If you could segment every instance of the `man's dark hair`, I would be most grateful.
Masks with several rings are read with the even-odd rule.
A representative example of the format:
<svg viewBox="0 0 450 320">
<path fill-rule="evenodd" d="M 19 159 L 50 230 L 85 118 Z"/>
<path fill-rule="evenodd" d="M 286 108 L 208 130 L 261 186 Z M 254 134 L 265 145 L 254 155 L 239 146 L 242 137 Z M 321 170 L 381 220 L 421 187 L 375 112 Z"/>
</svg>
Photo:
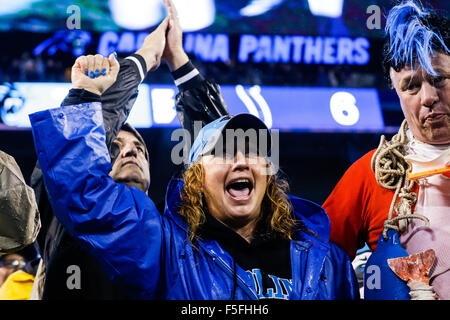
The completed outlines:
<svg viewBox="0 0 450 320">
<path fill-rule="evenodd" d="M 149 159 L 149 155 L 147 147 L 145 142 L 143 138 L 136 129 L 129 124 L 125 122 L 121 128 L 121 130 L 123 130 L 132 133 L 139 141 L 140 142 L 141 142 L 145 149 L 145 156 L 148 161 Z"/>
<path fill-rule="evenodd" d="M 389 12 L 386 23 L 386 37 L 383 52 L 383 69 L 385 78 L 389 85 L 391 85 L 391 81 L 389 73 L 391 68 L 398 72 L 404 67 L 408 65 L 413 68 L 415 63 L 419 62 L 422 68 L 432 75 L 437 75 L 431 64 L 431 58 L 436 52 L 449 54 L 450 42 L 450 19 L 447 18 L 447 13 L 439 13 L 430 9 L 424 8 L 419 2 L 410 0 L 393 7 Z"/>
<path fill-rule="evenodd" d="M 129 124 L 128 123 L 124 123 L 121 128 L 120 130 L 123 130 L 132 133 L 142 144 L 144 147 L 145 157 L 149 162 L 149 154 L 148 149 L 145 142 L 143 138 L 136 129 Z M 110 148 L 111 164 L 113 165 L 120 151 L 116 144 L 112 143 Z"/>
</svg>

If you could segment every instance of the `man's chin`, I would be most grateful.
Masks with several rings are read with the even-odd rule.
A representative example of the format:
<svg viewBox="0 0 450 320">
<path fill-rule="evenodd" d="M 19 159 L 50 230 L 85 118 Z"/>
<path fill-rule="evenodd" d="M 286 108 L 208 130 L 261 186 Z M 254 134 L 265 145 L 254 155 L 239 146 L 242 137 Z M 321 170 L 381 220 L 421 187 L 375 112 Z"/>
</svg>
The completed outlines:
<svg viewBox="0 0 450 320">
<path fill-rule="evenodd" d="M 129 187 L 135 186 L 139 189 L 144 191 L 145 187 L 147 184 L 142 178 L 140 175 L 132 175 L 131 174 L 124 176 L 120 176 L 116 178 L 114 178 L 114 181 L 120 183 L 127 185 Z"/>
<path fill-rule="evenodd" d="M 117 176 L 117 179 L 119 179 L 122 181 L 141 181 L 142 179 L 142 173 L 138 166 L 131 165 L 124 168 L 122 168 Z"/>
<path fill-rule="evenodd" d="M 427 135 L 426 134 L 427 139 L 426 143 L 433 145 L 445 145 L 450 144 L 450 127 L 440 127 L 438 128 L 433 128 L 429 131 Z"/>
</svg>

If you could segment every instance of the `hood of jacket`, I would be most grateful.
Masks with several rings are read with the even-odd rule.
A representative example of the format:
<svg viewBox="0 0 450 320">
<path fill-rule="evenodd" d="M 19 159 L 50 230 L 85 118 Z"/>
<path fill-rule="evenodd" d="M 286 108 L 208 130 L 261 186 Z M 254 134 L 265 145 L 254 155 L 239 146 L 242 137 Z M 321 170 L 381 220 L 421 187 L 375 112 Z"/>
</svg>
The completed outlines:
<svg viewBox="0 0 450 320">
<path fill-rule="evenodd" d="M 329 241 L 330 233 L 330 222 L 328 216 L 323 208 L 319 205 L 311 201 L 300 198 L 291 195 L 287 195 L 293 207 L 293 211 L 296 219 L 301 220 L 306 228 L 314 233 L 320 241 L 326 243 Z M 169 183 L 166 194 L 164 215 L 171 219 L 181 228 L 187 232 L 189 232 L 188 227 L 182 216 L 178 214 L 178 210 L 182 204 L 181 193 L 183 186 L 183 180 L 178 178 L 173 178 Z M 304 238 L 304 231 L 300 230 L 294 237 L 294 239 L 300 239 Z"/>
</svg>

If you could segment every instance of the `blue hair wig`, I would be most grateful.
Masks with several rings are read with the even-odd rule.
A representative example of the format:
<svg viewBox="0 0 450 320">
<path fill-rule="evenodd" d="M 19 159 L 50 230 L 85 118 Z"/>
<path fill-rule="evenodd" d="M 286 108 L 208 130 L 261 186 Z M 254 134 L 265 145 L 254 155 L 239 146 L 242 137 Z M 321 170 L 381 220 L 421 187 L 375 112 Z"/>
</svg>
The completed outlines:
<svg viewBox="0 0 450 320">
<path fill-rule="evenodd" d="M 392 8 L 389 13 L 387 18 L 385 31 L 388 38 L 385 49 L 385 72 L 387 67 L 392 67 L 397 71 L 403 67 L 408 65 L 413 69 L 416 62 L 429 74 L 434 76 L 438 75 L 432 66 L 431 60 L 437 50 L 448 54 L 449 50 L 446 44 L 447 39 L 443 39 L 442 33 L 448 33 L 448 19 L 426 9 L 418 1 L 408 0 Z M 444 26 L 440 21 L 444 21 Z M 433 19 L 433 23 L 429 22 Z M 435 22 L 439 19 L 439 23 Z"/>
</svg>

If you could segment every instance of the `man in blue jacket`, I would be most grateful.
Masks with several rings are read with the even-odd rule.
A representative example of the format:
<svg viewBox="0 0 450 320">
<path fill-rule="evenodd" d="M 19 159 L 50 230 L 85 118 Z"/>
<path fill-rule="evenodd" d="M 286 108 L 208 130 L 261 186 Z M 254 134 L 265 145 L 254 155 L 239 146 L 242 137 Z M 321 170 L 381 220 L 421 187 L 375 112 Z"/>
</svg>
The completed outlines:
<svg viewBox="0 0 450 320">
<path fill-rule="evenodd" d="M 198 135 L 191 150 L 189 165 L 181 179 L 172 179 L 167 189 L 165 213 L 161 215 L 150 198 L 138 188 L 115 182 L 108 174 L 111 170 L 110 157 L 105 142 L 105 133 L 100 102 L 94 102 L 43 111 L 30 115 L 37 153 L 50 199 L 55 215 L 73 237 L 96 258 L 109 277 L 131 298 L 146 299 L 353 299 L 358 297 L 358 287 L 349 258 L 342 250 L 328 241 L 330 229 L 328 217 L 321 207 L 309 201 L 287 195 L 287 183 L 271 170 L 270 158 L 259 154 L 259 144 L 251 141 L 242 148 L 223 149 L 215 147 L 226 129 L 250 129 L 268 131 L 263 122 L 250 115 L 224 116 L 205 126 Z M 100 95 L 114 83 L 119 69 L 113 59 L 105 59 L 110 63 L 106 75 L 94 79 L 87 77 L 76 62 L 72 71 L 72 82 L 75 88 L 81 88 Z"/>
</svg>

